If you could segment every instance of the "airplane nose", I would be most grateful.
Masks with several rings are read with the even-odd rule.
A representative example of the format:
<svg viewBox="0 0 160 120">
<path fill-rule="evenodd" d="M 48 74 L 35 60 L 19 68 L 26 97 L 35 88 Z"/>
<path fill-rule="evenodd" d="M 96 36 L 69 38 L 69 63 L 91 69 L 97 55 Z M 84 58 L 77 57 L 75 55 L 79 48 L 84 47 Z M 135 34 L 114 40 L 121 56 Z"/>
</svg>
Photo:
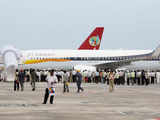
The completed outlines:
<svg viewBox="0 0 160 120">
<path fill-rule="evenodd" d="M 4 56 L 4 61 L 6 69 L 9 69 L 7 68 L 11 67 L 14 68 L 12 67 L 17 68 L 18 66 L 18 62 L 16 56 L 13 52 L 7 52 Z"/>
</svg>

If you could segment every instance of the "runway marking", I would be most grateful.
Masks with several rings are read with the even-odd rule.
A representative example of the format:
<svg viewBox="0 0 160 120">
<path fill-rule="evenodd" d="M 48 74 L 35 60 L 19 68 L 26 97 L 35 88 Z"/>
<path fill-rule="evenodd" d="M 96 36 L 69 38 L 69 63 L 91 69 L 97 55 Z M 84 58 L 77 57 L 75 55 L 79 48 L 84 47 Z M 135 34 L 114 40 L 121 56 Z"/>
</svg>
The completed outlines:
<svg viewBox="0 0 160 120">
<path fill-rule="evenodd" d="M 123 115 L 127 115 L 127 113 L 123 112 L 118 112 Z"/>
<path fill-rule="evenodd" d="M 157 119 L 146 119 L 149 120 L 160 120 L 160 118 L 155 118 Z"/>
<path fill-rule="evenodd" d="M 25 104 L 21 103 L 23 104 L 0 104 L 0 107 L 37 107 L 39 105 L 35 104 Z"/>
</svg>

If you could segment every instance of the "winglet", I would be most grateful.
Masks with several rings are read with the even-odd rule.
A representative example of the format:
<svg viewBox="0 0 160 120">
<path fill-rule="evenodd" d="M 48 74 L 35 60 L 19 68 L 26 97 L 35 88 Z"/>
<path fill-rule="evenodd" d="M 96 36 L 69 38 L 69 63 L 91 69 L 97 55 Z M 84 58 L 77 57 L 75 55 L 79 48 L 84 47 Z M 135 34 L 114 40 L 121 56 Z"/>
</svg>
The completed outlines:
<svg viewBox="0 0 160 120">
<path fill-rule="evenodd" d="M 94 30 L 88 37 L 81 45 L 78 49 L 81 50 L 95 50 L 93 49 L 98 50 L 99 49 L 102 37 L 103 31 L 104 31 L 104 27 L 96 27 Z"/>
</svg>

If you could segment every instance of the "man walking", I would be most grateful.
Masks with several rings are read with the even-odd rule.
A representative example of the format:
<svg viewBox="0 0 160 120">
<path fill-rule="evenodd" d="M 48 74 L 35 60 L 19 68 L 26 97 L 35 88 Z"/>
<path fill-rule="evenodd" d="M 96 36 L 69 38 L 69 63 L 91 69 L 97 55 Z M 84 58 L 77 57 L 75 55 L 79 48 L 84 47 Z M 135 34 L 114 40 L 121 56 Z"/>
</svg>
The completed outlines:
<svg viewBox="0 0 160 120">
<path fill-rule="evenodd" d="M 30 78 L 31 81 L 32 91 L 35 91 L 35 83 L 37 79 L 37 75 L 34 69 L 31 69 L 30 74 L 31 80 Z"/>
<path fill-rule="evenodd" d="M 109 74 L 109 91 L 112 92 L 113 92 L 114 88 L 114 74 L 112 70 Z"/>
<path fill-rule="evenodd" d="M 50 104 L 53 104 L 53 100 L 55 95 L 55 92 L 56 84 L 58 81 L 57 77 L 54 75 L 54 71 L 51 71 L 49 77 L 48 75 L 46 79 L 47 83 L 47 87 L 45 91 L 44 102 L 41 104 L 46 104 L 49 96 L 50 94 Z"/>
<path fill-rule="evenodd" d="M 80 70 L 77 70 L 77 72 L 75 76 L 76 76 L 76 81 L 78 90 L 77 91 L 78 94 L 80 91 L 80 90 L 83 91 L 85 90 L 81 87 L 82 79 L 82 73 L 81 75 Z"/>
<path fill-rule="evenodd" d="M 16 70 L 14 83 L 14 91 L 17 91 L 15 90 L 19 91 L 19 83 L 18 74 L 18 70 Z"/>
<path fill-rule="evenodd" d="M 21 69 L 18 75 L 19 83 L 20 81 L 21 91 L 25 90 L 24 89 L 24 85 L 25 77 L 25 72 L 22 70 Z"/>
<path fill-rule="evenodd" d="M 65 70 L 64 73 L 62 77 L 63 79 L 64 87 L 63 91 L 65 94 L 66 91 L 69 92 L 69 77 L 67 73 L 66 72 Z"/>
</svg>

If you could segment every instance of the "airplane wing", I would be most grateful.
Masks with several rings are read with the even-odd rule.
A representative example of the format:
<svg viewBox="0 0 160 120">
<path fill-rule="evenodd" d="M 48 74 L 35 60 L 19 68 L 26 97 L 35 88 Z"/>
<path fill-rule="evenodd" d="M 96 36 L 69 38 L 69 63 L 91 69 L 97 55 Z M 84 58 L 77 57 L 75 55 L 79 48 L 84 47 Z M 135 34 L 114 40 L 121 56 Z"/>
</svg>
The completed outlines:
<svg viewBox="0 0 160 120">
<path fill-rule="evenodd" d="M 100 64 L 96 64 L 95 67 L 103 69 L 114 69 L 124 66 L 129 65 L 134 61 L 128 60 L 126 61 L 120 61 L 116 62 L 112 61 L 114 62 L 109 62 Z"/>
</svg>

